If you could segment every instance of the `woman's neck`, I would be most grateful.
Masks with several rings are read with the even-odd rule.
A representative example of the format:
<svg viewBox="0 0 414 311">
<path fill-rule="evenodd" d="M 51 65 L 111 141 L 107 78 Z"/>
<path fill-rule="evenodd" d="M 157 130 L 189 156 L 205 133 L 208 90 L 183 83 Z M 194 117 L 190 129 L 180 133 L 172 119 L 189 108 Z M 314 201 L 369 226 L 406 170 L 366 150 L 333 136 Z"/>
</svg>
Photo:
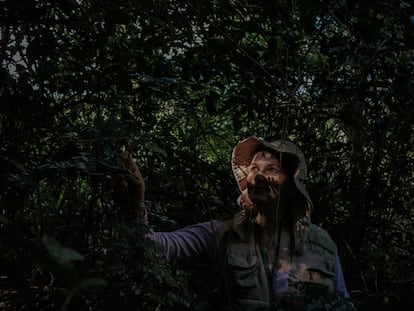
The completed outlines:
<svg viewBox="0 0 414 311">
<path fill-rule="evenodd" d="M 260 227 L 265 228 L 268 230 L 273 231 L 281 224 L 282 224 L 286 223 L 288 218 L 285 209 L 280 208 L 276 213 L 279 213 L 277 214 L 273 213 L 268 216 L 267 217 L 264 213 L 258 212 L 255 217 L 256 222 Z"/>
</svg>

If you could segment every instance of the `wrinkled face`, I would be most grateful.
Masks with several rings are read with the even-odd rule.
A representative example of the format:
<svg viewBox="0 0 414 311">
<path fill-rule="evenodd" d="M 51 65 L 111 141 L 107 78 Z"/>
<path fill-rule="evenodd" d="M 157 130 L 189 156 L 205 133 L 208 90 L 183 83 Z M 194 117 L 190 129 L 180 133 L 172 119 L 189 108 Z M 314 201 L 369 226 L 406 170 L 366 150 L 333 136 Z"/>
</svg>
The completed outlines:
<svg viewBox="0 0 414 311">
<path fill-rule="evenodd" d="M 268 204 L 277 203 L 279 196 L 280 186 L 288 180 L 288 177 L 286 173 L 281 167 L 278 159 L 268 151 L 261 151 L 256 153 L 251 162 L 247 177 L 248 191 L 250 199 L 257 205 L 264 204 Z"/>
</svg>

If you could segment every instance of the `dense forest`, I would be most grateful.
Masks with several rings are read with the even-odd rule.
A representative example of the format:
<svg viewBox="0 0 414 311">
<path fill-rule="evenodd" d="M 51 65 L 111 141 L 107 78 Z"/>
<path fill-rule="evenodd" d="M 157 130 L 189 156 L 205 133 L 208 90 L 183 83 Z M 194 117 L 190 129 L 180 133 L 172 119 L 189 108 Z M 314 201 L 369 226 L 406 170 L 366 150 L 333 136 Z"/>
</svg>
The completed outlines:
<svg viewBox="0 0 414 311">
<path fill-rule="evenodd" d="M 147 227 L 130 223 L 114 203 L 112 175 L 119 172 L 113 156 L 123 150 L 130 150 L 145 176 L 150 224 L 156 230 L 172 230 L 197 222 L 227 217 L 238 210 L 236 202 L 238 191 L 230 166 L 232 148 L 239 140 L 253 135 L 269 139 L 287 139 L 300 146 L 308 161 L 309 175 L 307 186 L 314 203 L 313 222 L 327 230 L 338 245 L 347 286 L 355 305 L 361 310 L 404 310 L 414 305 L 414 204 L 413 200 L 414 40 L 414 6 L 410 0 L 353 1 L 349 0 L 233 0 L 202 1 L 198 0 L 73 0 L 51 1 L 29 0 L 2 0 L 0 7 L 0 310 L 203 310 L 215 283 L 208 272 L 176 269 L 164 259 L 158 246 L 144 238 Z M 309 310 L 327 310 L 322 304 Z"/>
</svg>

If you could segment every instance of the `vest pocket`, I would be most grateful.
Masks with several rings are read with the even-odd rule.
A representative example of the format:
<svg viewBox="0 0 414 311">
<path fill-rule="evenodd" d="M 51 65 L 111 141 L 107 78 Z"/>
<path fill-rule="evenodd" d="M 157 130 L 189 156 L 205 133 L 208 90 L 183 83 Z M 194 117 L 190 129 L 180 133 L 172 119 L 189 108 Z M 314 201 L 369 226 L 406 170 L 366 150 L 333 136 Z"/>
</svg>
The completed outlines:
<svg viewBox="0 0 414 311">
<path fill-rule="evenodd" d="M 307 269 L 309 276 L 309 282 L 311 282 L 325 285 L 326 286 L 331 289 L 333 288 L 334 281 L 335 275 L 332 271 L 327 270 L 323 265 L 309 265 Z"/>
<path fill-rule="evenodd" d="M 236 284 L 242 287 L 252 287 L 256 286 L 259 282 L 258 270 L 257 261 L 257 256 L 250 256 L 246 257 L 234 254 L 228 254 L 228 265 L 230 270 L 234 277 Z"/>
</svg>

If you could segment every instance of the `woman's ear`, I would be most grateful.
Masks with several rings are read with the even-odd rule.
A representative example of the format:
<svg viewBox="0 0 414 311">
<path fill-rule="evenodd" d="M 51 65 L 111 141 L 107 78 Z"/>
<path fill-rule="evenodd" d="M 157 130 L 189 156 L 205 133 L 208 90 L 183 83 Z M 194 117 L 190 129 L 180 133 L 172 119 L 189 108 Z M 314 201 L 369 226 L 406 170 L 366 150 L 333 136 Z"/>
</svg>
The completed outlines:
<svg viewBox="0 0 414 311">
<path fill-rule="evenodd" d="M 237 203 L 241 208 L 242 213 L 240 214 L 240 218 L 237 220 L 241 223 L 247 220 L 253 219 L 251 218 L 256 214 L 254 211 L 254 205 L 250 199 L 248 195 L 247 189 L 245 189 L 239 196 L 237 199 Z"/>
<path fill-rule="evenodd" d="M 250 200 L 247 189 L 245 189 L 239 196 L 237 200 L 238 205 L 243 208 L 250 210 L 252 210 L 254 205 L 252 201 Z"/>
</svg>

